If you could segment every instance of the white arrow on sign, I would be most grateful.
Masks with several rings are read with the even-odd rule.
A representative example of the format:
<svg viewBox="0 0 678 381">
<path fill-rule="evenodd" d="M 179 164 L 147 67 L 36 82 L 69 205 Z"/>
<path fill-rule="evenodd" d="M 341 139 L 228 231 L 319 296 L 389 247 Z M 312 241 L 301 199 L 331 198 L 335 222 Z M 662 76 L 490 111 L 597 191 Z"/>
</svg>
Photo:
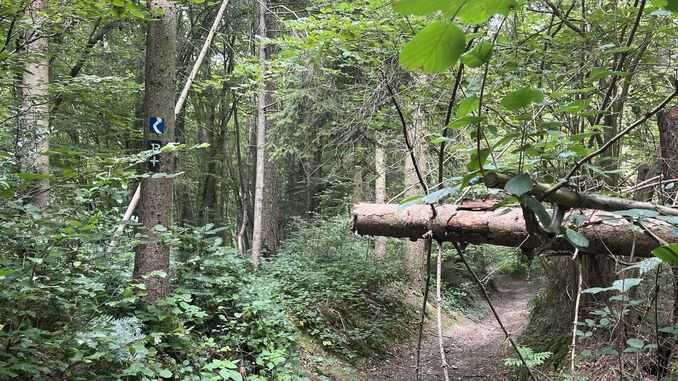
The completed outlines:
<svg viewBox="0 0 678 381">
<path fill-rule="evenodd" d="M 152 128 L 154 133 L 158 135 L 162 135 L 163 133 L 163 131 L 159 128 L 162 124 L 163 123 L 163 119 L 159 117 L 154 118 L 156 119 L 152 126 L 150 127 Z"/>
</svg>

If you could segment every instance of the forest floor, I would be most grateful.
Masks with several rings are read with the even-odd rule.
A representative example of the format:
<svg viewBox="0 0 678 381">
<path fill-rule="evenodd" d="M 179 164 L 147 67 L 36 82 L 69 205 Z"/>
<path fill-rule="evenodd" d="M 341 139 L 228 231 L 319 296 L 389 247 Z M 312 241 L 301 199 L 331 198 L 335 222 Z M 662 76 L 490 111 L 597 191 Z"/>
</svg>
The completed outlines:
<svg viewBox="0 0 678 381">
<path fill-rule="evenodd" d="M 449 366 L 449 375 L 451 380 L 491 380 L 495 381 L 508 380 L 510 371 L 503 364 L 503 359 L 512 355 L 510 347 L 489 308 L 485 317 L 477 321 L 462 318 L 455 322 L 444 327 L 444 345 Z M 493 303 L 507 330 L 516 338 L 528 322 L 529 309 L 528 304 L 535 291 L 527 281 L 506 276 L 499 276 L 495 283 L 497 289 L 492 296 Z M 363 368 L 364 379 L 372 381 L 414 381 L 414 367 L 417 344 L 416 340 L 400 345 L 393 350 L 392 357 L 366 364 Z M 440 365 L 440 356 L 437 331 L 435 324 L 435 315 L 431 315 L 431 324 L 426 327 L 421 353 L 421 380 L 425 381 L 444 380 Z"/>
</svg>

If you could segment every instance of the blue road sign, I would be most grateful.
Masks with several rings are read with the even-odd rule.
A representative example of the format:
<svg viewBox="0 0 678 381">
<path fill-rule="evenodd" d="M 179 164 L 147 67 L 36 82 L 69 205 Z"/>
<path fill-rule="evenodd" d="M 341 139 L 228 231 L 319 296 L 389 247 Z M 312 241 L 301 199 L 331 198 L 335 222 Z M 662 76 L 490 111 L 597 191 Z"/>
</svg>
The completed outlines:
<svg viewBox="0 0 678 381">
<path fill-rule="evenodd" d="M 164 119 L 159 117 L 153 116 L 152 115 L 149 119 L 149 130 L 157 135 L 160 135 L 164 134 L 165 130 L 165 123 Z"/>
</svg>

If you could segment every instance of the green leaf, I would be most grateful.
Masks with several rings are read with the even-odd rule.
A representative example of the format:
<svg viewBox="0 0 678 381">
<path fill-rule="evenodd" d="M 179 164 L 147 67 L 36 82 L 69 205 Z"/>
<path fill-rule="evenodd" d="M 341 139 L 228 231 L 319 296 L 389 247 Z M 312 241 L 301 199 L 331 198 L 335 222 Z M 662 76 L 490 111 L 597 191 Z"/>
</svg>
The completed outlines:
<svg viewBox="0 0 678 381">
<path fill-rule="evenodd" d="M 419 195 L 414 195 L 412 196 L 406 197 L 406 198 L 400 201 L 399 209 L 404 209 L 417 204 L 421 204 L 423 199 L 423 196 Z"/>
<path fill-rule="evenodd" d="M 550 216 L 543 205 L 543 204 L 533 197 L 529 196 L 525 196 L 523 199 L 525 206 L 529 208 L 538 218 L 543 226 L 546 228 L 550 227 L 552 221 Z"/>
<path fill-rule="evenodd" d="M 589 100 L 577 100 L 572 102 L 571 102 L 566 105 L 563 106 L 558 108 L 559 113 L 560 112 L 573 113 L 578 113 L 588 108 L 589 104 Z"/>
<path fill-rule="evenodd" d="M 502 99 L 501 104 L 507 109 L 512 111 L 516 111 L 533 103 L 537 103 L 543 101 L 544 97 L 541 91 L 531 88 L 527 87 L 523 87 L 507 95 Z"/>
<path fill-rule="evenodd" d="M 600 68 L 593 68 L 591 71 L 590 80 L 594 81 L 597 80 L 602 79 L 607 77 L 613 73 L 613 71 L 606 68 L 598 67 Z"/>
<path fill-rule="evenodd" d="M 480 155 L 477 150 L 473 151 L 469 163 L 467 164 L 467 168 L 469 171 L 480 170 L 480 165 L 484 165 L 490 153 L 490 149 L 486 148 L 480 150 Z"/>
<path fill-rule="evenodd" d="M 660 259 L 664 262 L 673 265 L 678 265 L 678 244 L 670 244 L 655 248 L 652 252 L 654 256 Z"/>
<path fill-rule="evenodd" d="M 471 50 L 466 53 L 462 56 L 462 62 L 466 65 L 473 68 L 479 67 L 486 63 L 491 59 L 493 47 L 491 43 L 487 41 L 483 41 L 477 45 Z"/>
<path fill-rule="evenodd" d="M 403 67 L 410 70 L 421 70 L 427 73 L 437 73 L 442 72 L 455 64 L 465 49 L 465 36 L 462 30 L 450 21 L 435 21 L 422 30 L 409 42 L 405 46 L 400 54 L 400 62 Z"/>
<path fill-rule="evenodd" d="M 634 338 L 629 338 L 626 343 L 632 348 L 641 349 L 644 347 L 645 343 L 642 339 Z"/>
<path fill-rule="evenodd" d="M 476 124 L 482 122 L 485 118 L 486 117 L 481 117 L 470 115 L 466 115 L 466 116 L 456 119 L 450 123 L 449 128 L 456 129 L 463 128 L 470 125 Z"/>
<path fill-rule="evenodd" d="M 625 293 L 632 288 L 640 284 L 643 278 L 627 278 L 625 279 L 615 280 L 612 285 L 611 289 L 616 290 L 620 292 Z"/>
<path fill-rule="evenodd" d="M 443 0 L 394 0 L 392 4 L 395 11 L 403 15 L 429 15 L 438 11 L 446 11 L 454 5 L 451 1 Z"/>
<path fill-rule="evenodd" d="M 459 18 L 464 22 L 470 24 L 479 24 L 484 23 L 496 14 L 508 15 L 512 9 L 514 9 L 517 3 L 515 0 L 454 0 L 458 3 L 462 4 L 462 8 L 458 12 Z M 459 7 L 447 8 L 453 11 Z"/>
<path fill-rule="evenodd" d="M 678 13 L 678 0 L 655 0 L 654 2 L 655 6 L 668 10 L 674 13 Z"/>
<path fill-rule="evenodd" d="M 476 96 L 470 96 L 472 97 L 467 97 L 461 100 L 457 106 L 455 113 L 456 118 L 461 118 L 478 109 L 479 105 L 479 98 Z"/>
<path fill-rule="evenodd" d="M 588 239 L 583 235 L 567 227 L 565 234 L 567 240 L 576 248 L 582 249 L 588 247 L 590 243 Z"/>
<path fill-rule="evenodd" d="M 450 187 L 446 187 L 444 188 L 436 191 L 429 194 L 423 198 L 424 203 L 429 204 L 433 204 L 452 194 L 456 193 L 456 188 Z"/>
<path fill-rule="evenodd" d="M 644 274 L 657 268 L 657 266 L 663 261 L 657 257 L 653 257 L 651 258 L 647 258 L 633 265 L 627 267 L 622 271 L 626 271 L 634 269 L 638 269 L 640 275 Z"/>
<path fill-rule="evenodd" d="M 525 194 L 530 192 L 536 185 L 529 175 L 525 173 L 522 173 L 509 179 L 504 188 L 507 192 L 516 196 L 521 196 Z"/>
</svg>

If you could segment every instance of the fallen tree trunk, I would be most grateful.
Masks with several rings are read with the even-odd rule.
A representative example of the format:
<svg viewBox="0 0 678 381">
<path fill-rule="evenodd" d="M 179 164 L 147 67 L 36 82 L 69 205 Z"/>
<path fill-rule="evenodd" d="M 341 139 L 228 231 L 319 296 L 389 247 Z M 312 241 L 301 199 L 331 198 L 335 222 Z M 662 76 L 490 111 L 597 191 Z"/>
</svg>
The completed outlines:
<svg viewBox="0 0 678 381">
<path fill-rule="evenodd" d="M 539 199 L 571 208 L 580 208 L 611 211 L 627 210 L 634 209 L 653 210 L 665 215 L 678 216 L 678 209 L 665 206 L 649 202 L 625 199 L 616 197 L 593 194 L 581 193 L 562 188 L 551 194 L 543 197 L 551 185 L 537 183 L 534 188 L 530 193 Z M 484 180 L 485 185 L 489 188 L 503 188 L 512 177 L 502 174 L 493 172 L 485 175 Z"/>
<path fill-rule="evenodd" d="M 437 217 L 431 221 L 431 208 L 427 205 L 417 205 L 403 208 L 396 204 L 379 204 L 361 203 L 354 206 L 352 213 L 353 221 L 353 231 L 361 235 L 384 236 L 416 240 L 424 238 L 430 231 L 435 240 L 465 242 L 476 244 L 486 244 L 533 249 L 541 245 L 540 239 L 530 236 L 527 230 L 521 209 L 517 207 L 501 208 L 497 210 L 469 210 L 463 207 L 444 205 L 436 207 Z M 580 251 L 595 254 L 607 254 L 627 256 L 632 254 L 636 256 L 649 256 L 651 251 L 660 245 L 650 234 L 641 230 L 620 216 L 611 213 L 591 210 L 572 211 L 585 215 L 587 222 L 575 230 L 588 238 L 590 242 L 589 248 Z M 663 221 L 648 219 L 643 221 L 643 225 L 658 237 L 670 243 L 678 243 L 678 236 L 673 233 L 673 226 Z M 558 238 L 549 246 L 549 250 L 573 250 L 572 246 L 564 239 Z"/>
</svg>

